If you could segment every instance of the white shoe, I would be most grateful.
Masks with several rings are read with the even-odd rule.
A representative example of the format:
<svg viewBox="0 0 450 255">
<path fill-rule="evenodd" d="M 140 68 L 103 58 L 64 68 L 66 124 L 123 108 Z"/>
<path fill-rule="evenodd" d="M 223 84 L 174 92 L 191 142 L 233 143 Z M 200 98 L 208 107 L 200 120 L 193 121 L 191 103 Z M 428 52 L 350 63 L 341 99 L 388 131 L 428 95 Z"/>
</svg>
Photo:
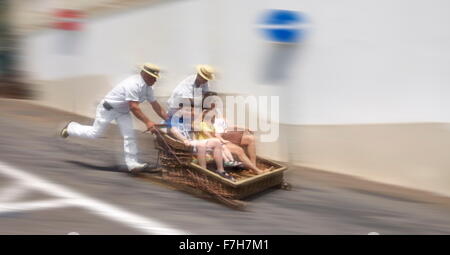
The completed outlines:
<svg viewBox="0 0 450 255">
<path fill-rule="evenodd" d="M 130 173 L 136 173 L 140 172 L 145 169 L 149 167 L 149 164 L 147 163 L 136 163 L 128 165 L 128 169 Z"/>
</svg>

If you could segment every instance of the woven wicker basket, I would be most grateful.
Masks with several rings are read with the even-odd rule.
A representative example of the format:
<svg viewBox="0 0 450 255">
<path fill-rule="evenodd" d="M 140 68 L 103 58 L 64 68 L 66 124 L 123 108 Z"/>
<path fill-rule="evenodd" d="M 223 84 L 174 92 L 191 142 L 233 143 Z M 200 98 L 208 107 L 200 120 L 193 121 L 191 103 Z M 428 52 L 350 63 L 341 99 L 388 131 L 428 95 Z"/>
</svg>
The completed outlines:
<svg viewBox="0 0 450 255">
<path fill-rule="evenodd" d="M 193 156 L 191 148 L 184 146 L 186 145 L 170 136 L 165 132 L 160 131 L 160 135 L 156 135 L 156 141 L 155 145 L 159 152 L 159 157 L 162 165 L 166 172 L 164 178 L 169 181 L 190 186 L 204 191 L 213 195 L 218 196 L 224 199 L 241 199 L 275 186 L 280 186 L 283 182 L 283 173 L 287 168 L 273 161 L 259 157 L 257 157 L 257 164 L 273 167 L 271 171 L 258 175 L 242 175 L 232 172 L 233 176 L 238 177 L 234 182 L 227 179 L 210 170 L 203 168 L 192 162 Z M 166 147 L 170 145 L 171 151 Z"/>
</svg>

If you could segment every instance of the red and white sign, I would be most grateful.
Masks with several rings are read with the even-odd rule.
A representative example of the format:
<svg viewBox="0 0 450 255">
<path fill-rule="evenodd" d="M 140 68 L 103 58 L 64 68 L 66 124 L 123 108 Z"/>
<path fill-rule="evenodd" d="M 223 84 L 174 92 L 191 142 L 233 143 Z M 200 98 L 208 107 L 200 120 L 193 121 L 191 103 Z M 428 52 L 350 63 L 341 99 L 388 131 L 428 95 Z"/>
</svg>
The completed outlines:
<svg viewBox="0 0 450 255">
<path fill-rule="evenodd" d="M 56 21 L 54 25 L 56 29 L 72 31 L 77 31 L 82 29 L 82 23 L 85 16 L 83 12 L 79 10 L 67 9 L 59 9 L 55 11 L 55 13 Z"/>
</svg>

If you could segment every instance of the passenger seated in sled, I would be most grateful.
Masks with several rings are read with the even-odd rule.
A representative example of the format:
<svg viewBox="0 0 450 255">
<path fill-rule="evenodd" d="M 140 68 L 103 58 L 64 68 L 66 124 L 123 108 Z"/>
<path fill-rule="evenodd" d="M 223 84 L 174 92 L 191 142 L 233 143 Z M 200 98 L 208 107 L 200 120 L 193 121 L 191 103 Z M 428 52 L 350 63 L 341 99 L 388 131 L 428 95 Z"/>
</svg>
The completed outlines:
<svg viewBox="0 0 450 255">
<path fill-rule="evenodd" d="M 218 139 L 222 145 L 222 149 L 224 154 L 224 159 L 235 163 L 232 154 L 236 155 L 243 164 L 243 165 L 251 170 L 256 175 L 264 173 L 265 171 L 257 167 L 256 162 L 256 152 L 254 155 L 253 160 L 248 157 L 245 152 L 243 148 L 239 145 L 224 139 L 222 135 L 226 129 L 224 126 L 225 120 L 222 118 L 215 118 L 220 114 L 217 114 L 217 110 L 214 108 L 210 109 L 205 109 L 201 116 L 203 118 L 195 123 L 199 123 L 199 126 L 197 135 L 197 139 Z M 238 136 L 238 144 L 242 141 L 245 130 L 241 132 L 236 132 L 236 134 L 227 136 L 237 140 L 235 137 Z M 251 141 L 254 143 L 254 137 Z M 250 148 L 254 150 L 254 145 L 253 143 L 253 148 Z M 220 124 L 216 123 L 220 121 Z M 249 135 L 254 136 L 251 134 L 247 134 Z"/>
<path fill-rule="evenodd" d="M 222 153 L 223 153 L 221 141 L 217 138 L 211 138 L 200 140 L 196 140 L 193 131 L 193 117 L 194 109 L 193 104 L 185 104 L 180 107 L 176 114 L 175 114 L 166 122 L 169 132 L 176 138 L 183 142 L 186 146 L 191 148 L 197 159 L 201 167 L 207 169 L 206 158 L 208 153 L 211 153 L 217 168 L 215 172 L 223 177 L 233 181 L 236 180 L 224 170 Z"/>
<path fill-rule="evenodd" d="M 196 127 L 195 138 L 198 140 L 215 139 L 214 134 L 214 127 L 212 123 L 210 118 L 205 119 L 205 117 L 208 112 L 208 110 L 204 110 L 200 116 L 195 123 Z M 243 162 L 235 161 L 233 156 L 223 141 L 221 141 L 222 147 L 222 154 L 224 162 L 224 166 L 227 167 L 238 167 L 243 166 Z"/>
<path fill-rule="evenodd" d="M 209 137 L 215 137 L 219 139 L 231 153 L 237 156 L 241 162 L 255 174 L 260 174 L 270 169 L 263 170 L 258 167 L 256 163 L 257 158 L 256 153 L 255 137 L 252 131 L 248 129 L 236 127 L 229 127 L 225 119 L 219 109 L 216 108 L 215 102 L 217 94 L 216 92 L 209 91 L 203 94 L 203 99 L 202 103 L 203 109 L 207 111 L 206 115 L 210 115 L 208 119 L 212 120 L 213 127 L 208 130 L 214 129 L 214 132 L 209 132 L 211 136 Z"/>
</svg>

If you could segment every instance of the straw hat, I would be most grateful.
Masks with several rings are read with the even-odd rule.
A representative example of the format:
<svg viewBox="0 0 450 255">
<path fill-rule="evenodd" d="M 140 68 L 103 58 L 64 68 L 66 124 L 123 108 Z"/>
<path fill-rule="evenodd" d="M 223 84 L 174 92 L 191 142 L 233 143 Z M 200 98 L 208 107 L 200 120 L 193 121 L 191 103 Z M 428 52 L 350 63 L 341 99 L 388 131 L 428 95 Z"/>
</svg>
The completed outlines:
<svg viewBox="0 0 450 255">
<path fill-rule="evenodd" d="M 146 63 L 141 66 L 141 70 L 152 76 L 156 78 L 160 78 L 159 72 L 160 74 L 160 68 L 156 65 L 150 63 Z"/>
<path fill-rule="evenodd" d="M 211 66 L 207 65 L 199 65 L 195 68 L 197 69 L 197 73 L 202 77 L 207 80 L 211 80 L 215 78 L 215 74 L 214 76 L 215 70 Z"/>
</svg>

